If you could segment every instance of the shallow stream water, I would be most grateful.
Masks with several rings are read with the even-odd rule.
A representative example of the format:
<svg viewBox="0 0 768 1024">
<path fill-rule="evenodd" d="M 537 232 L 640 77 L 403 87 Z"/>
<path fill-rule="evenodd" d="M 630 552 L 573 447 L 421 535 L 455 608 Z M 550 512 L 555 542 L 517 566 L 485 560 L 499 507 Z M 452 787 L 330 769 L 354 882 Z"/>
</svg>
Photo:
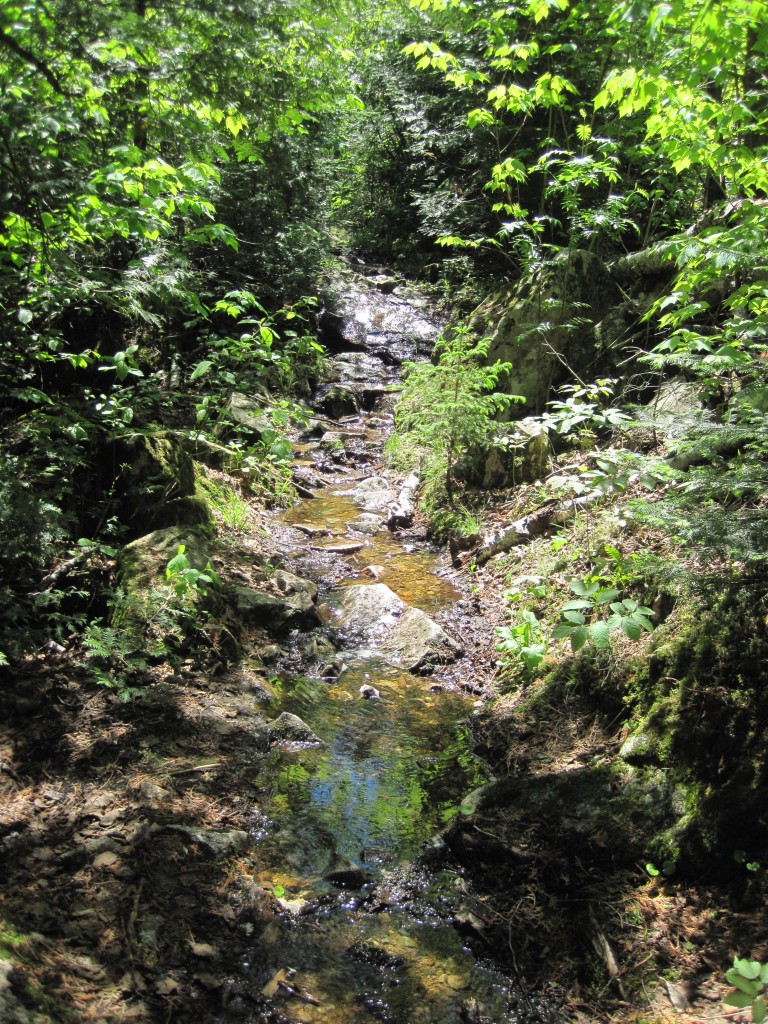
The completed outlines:
<svg viewBox="0 0 768 1024">
<path fill-rule="evenodd" d="M 463 796 L 487 780 L 483 766 L 474 756 L 467 726 L 472 699 L 441 684 L 439 675 L 413 675 L 387 664 L 376 651 L 354 646 L 336 652 L 344 667 L 335 679 L 295 673 L 279 674 L 272 682 L 278 694 L 274 715 L 287 711 L 300 717 L 323 742 L 319 745 L 285 745 L 273 749 L 261 775 L 263 826 L 257 836 L 258 883 L 278 897 L 280 911 L 255 940 L 250 968 L 267 979 L 288 968 L 297 970 L 298 995 L 282 987 L 273 995 L 273 1008 L 258 1020 L 342 1024 L 475 1024 L 519 1020 L 517 998 L 508 978 L 474 958 L 454 924 L 465 897 L 464 881 L 440 853 L 440 833 L 455 816 Z M 397 363 L 431 347 L 438 327 L 404 299 L 358 284 L 344 296 L 339 324 L 348 344 L 366 350 L 362 358 L 342 352 L 335 361 L 340 380 L 369 395 L 397 380 Z M 333 587 L 362 582 L 383 582 L 404 601 L 431 614 L 460 597 L 443 572 L 439 556 L 422 545 L 407 544 L 387 530 L 362 538 L 364 548 L 352 555 L 335 554 Z M 342 468 L 327 485 L 284 515 L 284 522 L 329 530 L 331 537 L 304 537 L 302 556 L 323 558 L 323 547 L 350 535 L 347 527 L 361 511 L 350 492 L 361 472 Z M 375 400 L 366 400 L 369 411 L 347 427 L 364 437 L 375 457 L 387 431 Z M 362 873 L 353 885 L 344 888 L 322 877 L 340 858 Z M 310 444 L 299 452 L 302 465 L 312 465 L 315 450 Z M 376 687 L 378 699 L 364 699 L 359 690 L 364 684 Z M 376 565 L 378 579 L 364 579 L 361 568 Z M 375 475 L 375 463 L 361 475 Z"/>
</svg>

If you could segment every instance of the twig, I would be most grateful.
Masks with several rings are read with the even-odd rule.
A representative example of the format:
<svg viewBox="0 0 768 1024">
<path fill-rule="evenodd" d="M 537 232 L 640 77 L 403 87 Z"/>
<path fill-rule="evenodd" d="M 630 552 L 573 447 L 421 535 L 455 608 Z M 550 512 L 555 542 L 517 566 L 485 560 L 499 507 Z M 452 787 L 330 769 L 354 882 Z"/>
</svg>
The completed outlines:
<svg viewBox="0 0 768 1024">
<path fill-rule="evenodd" d="M 177 775 L 189 773 L 208 771 L 220 767 L 221 762 L 213 762 L 211 763 L 194 766 L 183 767 L 169 770 L 168 775 Z"/>
</svg>

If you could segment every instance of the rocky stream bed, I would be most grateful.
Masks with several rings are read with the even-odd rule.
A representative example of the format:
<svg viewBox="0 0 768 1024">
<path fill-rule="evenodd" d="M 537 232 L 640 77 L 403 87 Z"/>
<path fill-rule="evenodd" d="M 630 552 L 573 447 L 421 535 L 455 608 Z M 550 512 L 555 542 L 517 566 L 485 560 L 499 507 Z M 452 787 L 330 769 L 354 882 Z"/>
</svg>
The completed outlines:
<svg viewBox="0 0 768 1024">
<path fill-rule="evenodd" d="M 0 1020 L 5 1024 L 136 1023 L 143 1024 L 504 1024 L 567 1020 L 723 1020 L 717 969 L 732 956 L 734 932 L 756 933 L 756 918 L 721 908 L 716 926 L 706 890 L 643 877 L 642 857 L 648 830 L 679 818 L 679 793 L 658 773 L 612 768 L 627 737 L 576 688 L 564 689 L 562 699 L 519 714 L 515 693 L 486 709 L 493 690 L 494 626 L 503 620 L 503 580 L 490 565 L 473 578 L 429 545 L 413 511 L 417 479 L 400 479 L 381 464 L 401 362 L 428 354 L 439 330 L 418 296 L 382 273 L 349 283 L 322 325 L 332 355 L 309 422 L 296 440 L 293 479 L 302 500 L 285 512 L 222 502 L 237 484 L 214 448 L 190 454 L 170 436 L 149 443 L 133 464 L 172 464 L 177 493 L 150 519 L 158 528 L 136 539 L 102 569 L 104 579 L 147 587 L 183 543 L 193 565 L 211 563 L 223 582 L 213 597 L 202 651 L 176 663 L 151 658 L 134 701 L 97 684 L 76 653 L 53 644 L 6 674 L 0 696 Z M 251 396 L 237 394 L 230 405 L 233 418 L 258 432 L 260 409 Z M 212 503 L 217 531 L 197 525 L 201 478 Z M 643 970 L 650 960 L 672 968 L 661 987 Z"/>
</svg>

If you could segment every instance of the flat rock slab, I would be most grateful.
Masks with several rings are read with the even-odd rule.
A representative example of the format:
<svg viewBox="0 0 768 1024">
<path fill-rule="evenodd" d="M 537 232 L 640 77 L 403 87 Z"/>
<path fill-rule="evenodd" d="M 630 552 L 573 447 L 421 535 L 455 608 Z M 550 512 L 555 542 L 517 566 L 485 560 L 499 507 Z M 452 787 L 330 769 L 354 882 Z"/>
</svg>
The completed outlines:
<svg viewBox="0 0 768 1024">
<path fill-rule="evenodd" d="M 365 546 L 365 542 L 359 541 L 332 541 L 322 544 L 313 544 L 311 549 L 320 551 L 343 554 L 353 554 L 359 551 Z"/>
<path fill-rule="evenodd" d="M 375 647 L 389 663 L 412 672 L 425 673 L 432 671 L 437 665 L 453 661 L 463 653 L 459 644 L 421 610 L 408 606 L 389 588 L 383 584 L 347 586 L 330 596 L 339 617 L 335 624 L 337 629 L 348 636 Z"/>
</svg>

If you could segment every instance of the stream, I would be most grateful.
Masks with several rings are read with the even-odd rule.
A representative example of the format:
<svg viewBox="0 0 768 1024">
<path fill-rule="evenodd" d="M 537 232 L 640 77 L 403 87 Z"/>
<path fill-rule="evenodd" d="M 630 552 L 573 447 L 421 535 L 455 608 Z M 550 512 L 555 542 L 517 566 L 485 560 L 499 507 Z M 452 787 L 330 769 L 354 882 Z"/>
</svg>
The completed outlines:
<svg viewBox="0 0 768 1024">
<path fill-rule="evenodd" d="M 313 493 L 281 517 L 295 543 L 291 556 L 292 571 L 317 580 L 328 626 L 294 638 L 300 664 L 279 671 L 271 681 L 277 696 L 271 712 L 298 716 L 321 742 L 273 745 L 260 777 L 260 821 L 255 835 L 260 887 L 274 895 L 278 912 L 255 939 L 249 961 L 241 969 L 263 975 L 270 1009 L 257 1020 L 341 1024 L 492 1024 L 534 1019 L 533 1009 L 510 979 L 472 954 L 458 926 L 476 904 L 458 868 L 452 868 L 440 835 L 457 813 L 463 796 L 487 782 L 487 772 L 473 753 L 467 724 L 474 700 L 440 666 L 431 674 L 413 674 L 383 655 L 378 642 L 333 628 L 346 587 L 382 583 L 408 605 L 432 616 L 461 597 L 447 577 L 442 558 L 423 541 L 385 528 L 386 498 L 382 499 L 381 450 L 392 424 L 390 388 L 398 382 L 402 360 L 425 357 L 440 331 L 416 300 L 376 288 L 376 279 L 347 285 L 332 325 L 330 379 L 315 396 L 321 410 L 331 387 L 352 393 L 360 407 L 335 420 L 327 416 L 297 448 L 296 475 L 313 486 Z"/>
</svg>

